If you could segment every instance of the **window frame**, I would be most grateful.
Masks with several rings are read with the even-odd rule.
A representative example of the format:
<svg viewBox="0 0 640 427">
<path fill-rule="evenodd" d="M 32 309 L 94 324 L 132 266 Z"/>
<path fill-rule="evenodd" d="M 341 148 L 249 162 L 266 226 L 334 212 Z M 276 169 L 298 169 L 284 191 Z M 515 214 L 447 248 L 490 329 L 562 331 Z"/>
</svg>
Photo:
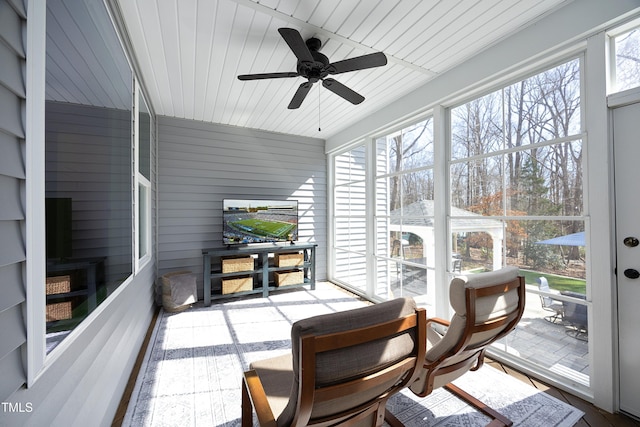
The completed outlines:
<svg viewBox="0 0 640 427">
<path fill-rule="evenodd" d="M 586 241 L 585 252 L 586 276 L 586 300 L 584 305 L 588 307 L 589 326 L 594 325 L 593 318 L 592 290 L 591 235 L 590 231 L 591 219 L 589 200 L 589 140 L 586 128 L 587 117 L 586 112 L 588 100 L 586 95 L 587 81 L 585 77 L 587 63 L 586 50 L 579 50 L 547 62 L 520 74 L 515 78 L 495 85 L 482 92 L 475 93 L 447 107 L 446 115 L 451 123 L 451 110 L 495 91 L 500 90 L 573 60 L 579 60 L 580 130 L 567 136 L 531 143 L 517 147 L 506 148 L 462 159 L 458 158 L 452 159 L 451 154 L 447 155 L 447 180 L 449 185 L 451 165 L 496 156 L 504 156 L 508 154 L 533 148 L 550 146 L 566 142 L 581 141 L 582 147 L 582 211 L 580 215 L 571 216 L 557 215 L 539 216 L 533 215 L 515 216 L 507 215 L 505 202 L 503 199 L 503 215 L 486 217 L 506 222 L 513 220 L 524 221 L 528 220 L 535 221 L 583 221 Z M 504 350 L 493 347 L 488 351 L 492 356 L 539 375 L 543 372 L 556 383 L 571 387 L 576 393 L 586 396 L 594 389 L 597 380 L 593 370 L 595 359 L 593 341 L 594 329 L 589 327 L 589 342 L 588 361 L 590 368 L 588 386 L 574 382 L 552 372 L 546 367 L 534 364 L 526 359 L 511 354 Z M 447 196 L 447 228 L 451 237 L 451 219 L 460 218 L 451 215 L 450 187 Z M 451 149 L 451 125 L 447 130 L 447 149 Z M 507 266 L 504 251 L 499 262 Z M 447 252 L 451 253 L 451 243 L 449 238 Z M 452 314 L 449 306 L 444 317 Z M 504 190 L 503 198 L 507 196 Z M 440 304 L 440 310 L 445 308 Z"/>
<path fill-rule="evenodd" d="M 633 20 L 608 31 L 607 30 L 606 37 L 607 41 L 606 46 L 606 55 L 608 63 L 606 86 L 607 95 L 619 94 L 619 96 L 623 95 L 626 93 L 636 93 L 640 88 L 640 84 L 631 88 L 624 90 L 618 90 L 617 74 L 616 53 L 615 39 L 624 34 L 635 30 L 640 31 L 640 20 Z"/>
<path fill-rule="evenodd" d="M 370 144 L 371 158 L 371 196 L 373 203 L 371 225 L 373 230 L 371 234 L 374 238 L 372 256 L 372 264 L 368 267 L 368 271 L 377 272 L 380 267 L 380 262 L 388 266 L 395 264 L 398 271 L 405 268 L 417 268 L 423 270 L 428 283 L 432 282 L 435 275 L 435 256 L 431 259 L 427 258 L 424 264 L 404 259 L 393 258 L 391 252 L 393 248 L 389 248 L 389 253 L 385 254 L 378 253 L 378 238 L 380 234 L 378 227 L 379 222 L 384 218 L 389 224 L 392 218 L 391 211 L 383 215 L 377 209 L 379 205 L 378 194 L 378 181 L 382 179 L 400 179 L 399 189 L 400 193 L 400 229 L 399 233 L 410 232 L 411 226 L 405 226 L 404 221 L 419 218 L 431 218 L 435 221 L 435 216 L 424 217 L 407 215 L 402 211 L 405 206 L 403 178 L 418 173 L 430 173 L 434 182 L 434 193 L 437 186 L 436 164 L 436 151 L 438 150 L 435 133 L 435 119 L 432 113 L 426 113 L 415 119 L 392 131 L 383 133 L 372 140 Z M 378 158 L 379 144 L 383 143 L 387 148 L 391 139 L 401 136 L 401 147 L 404 147 L 405 135 L 410 133 L 423 123 L 425 128 L 429 126 L 432 137 L 432 162 L 416 165 L 407 166 L 403 160 L 398 170 L 390 171 L 381 171 L 377 168 L 380 163 Z M 433 292 L 427 292 L 421 296 L 427 297 L 427 306 L 433 306 Z M 400 274 L 399 294 L 404 295 L 404 280 Z M 373 285 L 371 293 L 374 298 L 378 298 L 377 287 Z M 372 282 L 378 279 L 374 275 Z M 435 255 L 435 248 L 431 252 Z M 390 243 L 387 238 L 386 245 Z M 434 229 L 434 235 L 438 232 Z"/>
<path fill-rule="evenodd" d="M 542 145 L 551 145 L 563 141 L 581 140 L 583 145 L 582 175 L 583 179 L 583 209 L 581 215 L 558 218 L 583 221 L 588 242 L 591 219 L 589 203 L 589 178 L 592 172 L 588 169 L 589 159 L 589 152 L 586 128 L 587 116 L 587 81 L 585 75 L 585 69 L 587 65 L 586 43 L 579 43 L 548 58 L 533 62 L 503 76 L 496 76 L 490 85 L 486 84 L 469 91 L 463 96 L 453 94 L 449 100 L 432 107 L 429 111 L 434 121 L 434 167 L 435 184 L 434 197 L 435 201 L 434 220 L 436 247 L 435 262 L 436 294 L 445 295 L 452 275 L 447 266 L 448 256 L 441 256 L 452 253 L 451 233 L 450 182 L 451 146 L 450 115 L 451 109 L 468 101 L 508 86 L 575 59 L 580 60 L 580 131 L 571 133 L 571 136 L 538 143 Z M 379 137 L 397 132 L 404 127 L 419 123 L 427 114 L 423 111 L 403 123 L 371 134 L 364 139 L 368 151 L 375 151 L 372 145 Z M 427 305 L 435 310 L 435 316 L 446 316 L 451 313 L 448 300 L 441 298 L 436 300 L 432 293 L 427 300 Z M 329 152 L 330 192 L 335 188 L 335 157 L 350 150 L 352 145 Z M 595 387 L 599 377 L 591 371 L 589 387 L 582 387 L 569 384 L 579 395 L 588 396 Z M 591 308 L 591 286 L 592 282 L 590 244 L 586 248 L 588 303 Z M 533 367 L 515 360 L 515 364 L 530 372 L 542 374 Z M 590 343 L 589 356 L 589 366 L 594 366 L 596 358 L 595 350 Z M 375 266 L 375 243 L 366 258 L 371 262 L 368 266 Z M 375 217 L 368 213 L 369 229 L 375 231 Z M 568 385 L 552 374 L 549 378 L 557 384 Z M 331 226 L 335 224 L 335 209 L 331 208 L 329 214 L 332 219 Z M 331 254 L 330 265 L 335 266 L 336 251 Z M 510 148 L 498 151 L 501 155 L 520 148 Z M 372 292 L 364 296 L 374 301 L 379 301 Z M 330 228 L 330 239 L 335 239 L 335 228 Z M 498 152 L 492 152 L 476 157 L 495 156 Z M 367 165 L 367 171 L 373 175 L 373 165 Z M 334 271 L 330 271 L 329 280 L 335 280 Z M 366 158 L 375 165 L 372 155 Z M 557 218 L 549 216 L 540 219 L 550 220 Z M 522 219 L 516 218 L 504 216 L 504 219 Z M 374 177 L 367 182 L 376 183 Z M 521 148 L 532 148 L 533 144 Z M 375 193 L 375 188 L 367 193 Z M 589 318 L 593 317 L 589 309 Z M 330 206 L 335 202 L 331 199 Z"/>
<path fill-rule="evenodd" d="M 121 37 L 110 7 L 105 3 L 105 9 L 131 72 L 133 93 L 131 93 L 131 172 L 131 206 L 135 218 L 138 204 L 138 181 L 147 188 L 146 221 L 148 249 L 146 254 L 138 259 L 136 238 L 138 229 L 137 218 L 131 220 L 131 245 L 132 249 L 131 272 L 106 299 L 92 311 L 50 353 L 46 353 L 46 309 L 45 286 L 47 272 L 45 246 L 42 239 L 45 234 L 45 130 L 46 74 L 46 37 L 47 5 L 43 3 L 30 10 L 28 23 L 25 27 L 28 57 L 25 67 L 26 79 L 25 84 L 30 90 L 25 102 L 25 148 L 25 252 L 24 270 L 26 289 L 25 308 L 26 342 L 25 360 L 26 388 L 32 388 L 49 368 L 56 363 L 102 312 L 109 309 L 114 301 L 133 281 L 139 271 L 151 262 L 153 255 L 152 215 L 153 211 L 151 204 L 153 187 L 150 179 L 138 177 L 138 159 L 134 156 L 139 150 L 137 143 L 138 130 L 134 128 L 139 121 L 134 115 L 137 108 L 138 93 L 143 96 L 135 68 L 132 64 L 129 53 Z M 147 103 L 150 120 L 150 172 L 153 176 L 153 149 L 155 145 L 154 116 L 152 109 Z"/>
<path fill-rule="evenodd" d="M 153 144 L 153 118 L 139 83 L 134 76 L 135 95 L 134 98 L 134 115 L 135 119 L 134 131 L 135 133 L 133 142 L 134 152 L 134 183 L 133 208 L 135 221 L 133 230 L 134 238 L 134 274 L 138 273 L 151 261 L 151 245 L 152 241 L 151 236 L 151 177 L 145 177 L 141 170 L 141 165 L 140 156 L 142 152 L 140 148 L 140 137 L 141 133 L 140 128 L 141 123 L 140 116 L 140 108 L 143 102 L 150 117 L 149 126 L 149 141 L 150 149 Z M 149 149 L 149 165 L 151 163 L 151 150 Z M 140 253 L 142 247 L 146 248 L 145 254 Z M 141 188 L 144 188 L 144 195 L 142 193 Z M 145 241 L 140 241 L 143 237 Z"/>
<path fill-rule="evenodd" d="M 330 263 L 330 273 L 336 282 L 340 283 L 350 288 L 355 292 L 362 295 L 369 295 L 369 289 L 363 289 L 355 286 L 351 286 L 347 283 L 340 279 L 336 278 L 337 268 L 336 258 L 336 253 L 340 251 L 346 254 L 351 254 L 364 257 L 365 261 L 365 265 L 368 265 L 372 238 L 368 238 L 370 229 L 369 225 L 370 199 L 368 193 L 368 180 L 371 174 L 368 170 L 370 167 L 368 141 L 365 140 L 349 146 L 331 156 L 330 161 L 330 166 L 331 176 L 329 185 L 331 189 L 331 201 L 329 205 L 329 212 L 331 220 L 330 224 L 331 233 L 330 244 L 333 256 Z M 343 218 L 350 219 L 352 218 L 364 221 L 365 225 L 364 252 L 357 251 L 347 248 L 339 247 L 337 238 L 335 232 L 338 228 L 338 220 Z M 346 188 L 352 185 L 362 184 L 364 184 L 364 214 L 353 217 L 350 215 L 340 215 L 336 214 L 338 206 L 336 198 L 336 192 L 338 188 Z M 339 168 L 336 164 L 337 158 L 360 148 L 364 149 L 362 155 L 364 165 L 361 177 L 354 179 L 351 174 L 351 166 L 349 169 L 349 178 L 343 182 L 337 182 L 336 172 Z M 369 283 L 368 279 L 365 283 Z"/>
</svg>

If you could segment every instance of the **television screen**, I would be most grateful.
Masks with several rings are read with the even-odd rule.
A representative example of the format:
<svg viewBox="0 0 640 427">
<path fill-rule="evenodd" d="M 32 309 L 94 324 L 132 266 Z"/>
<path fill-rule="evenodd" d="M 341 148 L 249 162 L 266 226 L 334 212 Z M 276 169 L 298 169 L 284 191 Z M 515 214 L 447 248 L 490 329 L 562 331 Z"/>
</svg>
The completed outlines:
<svg viewBox="0 0 640 427">
<path fill-rule="evenodd" d="M 298 210 L 297 201 L 254 200 L 224 199 L 223 204 L 223 244 L 243 244 L 277 242 L 296 241 L 298 237 Z"/>
</svg>

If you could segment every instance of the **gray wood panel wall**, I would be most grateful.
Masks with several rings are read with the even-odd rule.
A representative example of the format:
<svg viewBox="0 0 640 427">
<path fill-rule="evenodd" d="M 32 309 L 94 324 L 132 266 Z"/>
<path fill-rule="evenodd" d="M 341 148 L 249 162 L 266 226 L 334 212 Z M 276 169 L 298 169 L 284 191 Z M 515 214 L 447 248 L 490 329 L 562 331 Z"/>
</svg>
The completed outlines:
<svg viewBox="0 0 640 427">
<path fill-rule="evenodd" d="M 158 163 L 158 247 L 159 276 L 171 271 L 186 269 L 198 274 L 199 295 L 202 299 L 202 248 L 222 247 L 222 202 L 224 198 L 295 199 L 299 202 L 299 241 L 318 243 L 317 268 L 317 279 L 326 280 L 327 187 L 324 140 L 272 133 L 248 129 L 166 117 L 158 117 Z"/>
<path fill-rule="evenodd" d="M 25 105 L 26 94 L 24 73 L 26 57 L 23 36 L 26 23 L 26 6 L 20 1 L 0 0 L 0 73 L 0 201 L 0 262 L 0 345 L 0 401 L 4 402 L 13 393 L 26 381 L 21 352 L 26 342 L 26 329 L 22 315 L 22 311 L 26 293 L 23 272 L 23 264 L 26 260 L 25 242 L 22 230 L 25 218 L 24 201 L 21 195 L 25 182 L 26 175 L 23 155 L 25 140 L 25 129 L 21 114 Z"/>
</svg>

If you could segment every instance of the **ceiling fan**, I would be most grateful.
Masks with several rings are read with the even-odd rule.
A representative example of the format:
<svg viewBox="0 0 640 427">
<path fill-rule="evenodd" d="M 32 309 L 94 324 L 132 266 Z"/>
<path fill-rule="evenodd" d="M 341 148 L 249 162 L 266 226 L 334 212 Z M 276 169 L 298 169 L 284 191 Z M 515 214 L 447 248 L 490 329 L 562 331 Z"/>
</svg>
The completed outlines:
<svg viewBox="0 0 640 427">
<path fill-rule="evenodd" d="M 327 76 L 337 74 L 387 65 L 386 57 L 383 52 L 378 52 L 330 63 L 328 58 L 318 51 L 321 46 L 321 41 L 316 38 L 310 38 L 305 42 L 297 30 L 289 28 L 279 28 L 278 31 L 298 59 L 296 72 L 283 72 L 239 75 L 238 80 L 253 80 L 279 78 L 304 77 L 308 80 L 300 85 L 289 104 L 287 109 L 295 109 L 299 108 L 314 83 L 321 80 L 324 87 L 348 101 L 354 104 L 358 104 L 364 101 L 364 97 L 343 84 Z"/>
</svg>

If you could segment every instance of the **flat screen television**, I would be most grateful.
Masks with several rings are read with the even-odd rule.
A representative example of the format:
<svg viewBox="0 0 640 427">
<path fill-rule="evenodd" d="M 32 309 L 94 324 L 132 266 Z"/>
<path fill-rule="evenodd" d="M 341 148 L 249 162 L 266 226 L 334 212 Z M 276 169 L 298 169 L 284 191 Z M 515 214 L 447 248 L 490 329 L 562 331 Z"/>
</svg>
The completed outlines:
<svg viewBox="0 0 640 427">
<path fill-rule="evenodd" d="M 71 258 L 72 254 L 72 198 L 45 198 L 45 210 L 46 226 L 45 235 L 46 255 L 47 259 L 55 259 L 59 260 Z"/>
<path fill-rule="evenodd" d="M 223 243 L 228 245 L 237 244 L 267 243 L 276 242 L 292 242 L 298 240 L 298 201 L 282 200 L 232 199 L 223 199 Z"/>
</svg>

